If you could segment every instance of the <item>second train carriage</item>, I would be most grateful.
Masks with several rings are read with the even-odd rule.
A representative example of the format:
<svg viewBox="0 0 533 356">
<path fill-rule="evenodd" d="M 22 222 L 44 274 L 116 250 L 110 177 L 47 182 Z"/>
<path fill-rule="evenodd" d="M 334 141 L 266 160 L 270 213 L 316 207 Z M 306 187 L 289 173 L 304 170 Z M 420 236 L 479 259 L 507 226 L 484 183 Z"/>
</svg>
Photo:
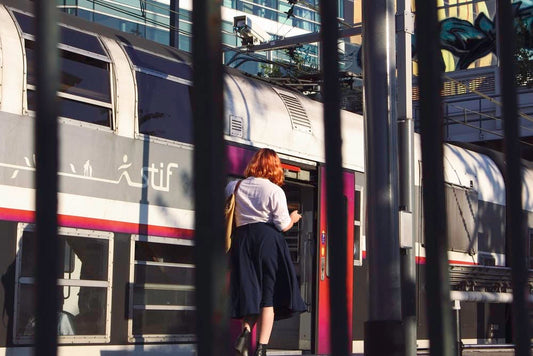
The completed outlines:
<svg viewBox="0 0 533 356">
<path fill-rule="evenodd" d="M 64 295 L 58 330 L 61 352 L 111 353 L 148 351 L 193 353 L 194 349 L 194 265 L 192 259 L 194 216 L 192 181 L 192 119 L 190 97 L 192 78 L 188 55 L 174 49 L 67 16 L 60 17 L 60 53 L 61 69 L 60 102 L 59 234 L 64 269 L 57 282 Z M 328 233 L 326 223 L 322 105 L 290 90 L 228 69 L 225 75 L 225 116 L 229 180 L 240 176 L 249 158 L 258 147 L 271 147 L 281 154 L 287 180 L 284 187 L 290 206 L 301 211 L 305 218 L 285 235 L 309 312 L 276 324 L 271 341 L 272 348 L 328 353 L 329 349 L 329 304 Z M 3 276 L 0 297 L 4 310 L 0 333 L 0 352 L 26 353 L 33 340 L 34 232 L 34 163 L 33 134 L 35 102 L 35 32 L 31 1 L 0 0 L 0 233 L 0 272 Z M 445 167 L 453 289 L 507 291 L 504 228 L 505 204 L 505 183 L 499 166 L 489 156 L 449 144 L 445 149 Z M 363 351 L 363 326 L 367 313 L 367 271 L 365 243 L 365 176 L 363 119 L 360 115 L 342 112 L 344 176 L 348 235 L 346 257 L 349 323 L 353 351 Z M 463 303 L 461 322 L 464 341 L 475 343 L 505 342 L 510 326 L 506 304 Z M 418 281 L 423 281 L 425 257 L 422 235 L 420 153 L 417 148 L 415 226 Z M 424 303 L 424 282 L 417 283 L 419 347 L 427 340 Z M 530 171 L 525 171 L 524 205 L 530 219 L 533 209 Z"/>
</svg>

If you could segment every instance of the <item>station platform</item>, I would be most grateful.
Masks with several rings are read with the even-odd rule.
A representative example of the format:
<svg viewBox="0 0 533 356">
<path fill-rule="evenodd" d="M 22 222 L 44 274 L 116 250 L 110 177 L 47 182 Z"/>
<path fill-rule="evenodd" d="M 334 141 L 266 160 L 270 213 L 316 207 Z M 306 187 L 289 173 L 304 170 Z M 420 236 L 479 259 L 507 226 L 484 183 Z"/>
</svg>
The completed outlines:
<svg viewBox="0 0 533 356">
<path fill-rule="evenodd" d="M 514 349 L 510 348 L 496 349 L 467 349 L 463 350 L 461 355 L 466 356 L 514 356 L 515 354 Z M 298 350 L 274 350 L 268 350 L 267 355 L 270 356 L 280 356 L 295 355 L 318 356 L 326 356 L 322 355 L 304 353 Z M 417 352 L 417 356 L 431 355 L 430 354 L 429 350 L 420 350 Z M 355 353 L 350 356 L 364 356 L 364 353 Z"/>
</svg>

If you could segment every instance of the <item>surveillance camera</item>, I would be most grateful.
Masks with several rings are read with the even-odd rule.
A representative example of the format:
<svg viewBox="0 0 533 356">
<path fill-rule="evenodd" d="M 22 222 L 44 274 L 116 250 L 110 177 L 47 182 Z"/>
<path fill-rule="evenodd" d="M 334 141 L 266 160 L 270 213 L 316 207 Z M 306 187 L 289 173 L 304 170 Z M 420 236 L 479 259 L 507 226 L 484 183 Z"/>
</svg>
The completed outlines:
<svg viewBox="0 0 533 356">
<path fill-rule="evenodd" d="M 250 18 L 245 15 L 240 16 L 235 16 L 233 26 L 234 30 L 237 34 L 237 36 L 241 38 L 243 46 L 250 46 L 257 42 L 257 44 L 266 42 L 271 36 L 257 26 L 252 27 L 252 22 Z"/>
</svg>

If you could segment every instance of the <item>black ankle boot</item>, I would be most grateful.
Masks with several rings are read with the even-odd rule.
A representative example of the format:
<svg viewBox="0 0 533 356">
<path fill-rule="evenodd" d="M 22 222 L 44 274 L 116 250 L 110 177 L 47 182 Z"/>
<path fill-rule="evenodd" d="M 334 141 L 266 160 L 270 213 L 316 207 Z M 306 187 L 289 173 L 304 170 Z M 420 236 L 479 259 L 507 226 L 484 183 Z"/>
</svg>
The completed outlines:
<svg viewBox="0 0 533 356">
<path fill-rule="evenodd" d="M 265 344 L 258 343 L 258 345 L 256 349 L 255 354 L 254 356 L 266 356 L 267 354 L 267 345 Z"/>
<path fill-rule="evenodd" d="M 244 328 L 244 329 L 240 335 L 237 339 L 234 347 L 236 351 L 236 356 L 248 356 L 248 349 L 250 337 L 251 332 L 246 328 Z"/>
</svg>

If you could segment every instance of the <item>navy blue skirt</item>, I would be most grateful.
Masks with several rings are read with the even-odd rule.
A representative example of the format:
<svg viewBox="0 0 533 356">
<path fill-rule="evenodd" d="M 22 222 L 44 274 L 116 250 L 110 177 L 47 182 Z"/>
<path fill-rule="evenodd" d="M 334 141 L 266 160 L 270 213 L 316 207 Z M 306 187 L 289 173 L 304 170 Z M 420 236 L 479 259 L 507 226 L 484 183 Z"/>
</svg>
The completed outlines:
<svg viewBox="0 0 533 356">
<path fill-rule="evenodd" d="M 274 226 L 264 223 L 255 223 L 238 227 L 232 239 L 230 254 L 230 261 L 231 275 L 230 282 L 231 304 L 231 317 L 240 319 L 247 316 L 260 314 L 262 307 L 274 307 L 275 320 L 287 318 L 294 314 L 306 311 L 306 306 L 301 297 L 298 283 L 287 245 L 283 236 Z"/>
</svg>

